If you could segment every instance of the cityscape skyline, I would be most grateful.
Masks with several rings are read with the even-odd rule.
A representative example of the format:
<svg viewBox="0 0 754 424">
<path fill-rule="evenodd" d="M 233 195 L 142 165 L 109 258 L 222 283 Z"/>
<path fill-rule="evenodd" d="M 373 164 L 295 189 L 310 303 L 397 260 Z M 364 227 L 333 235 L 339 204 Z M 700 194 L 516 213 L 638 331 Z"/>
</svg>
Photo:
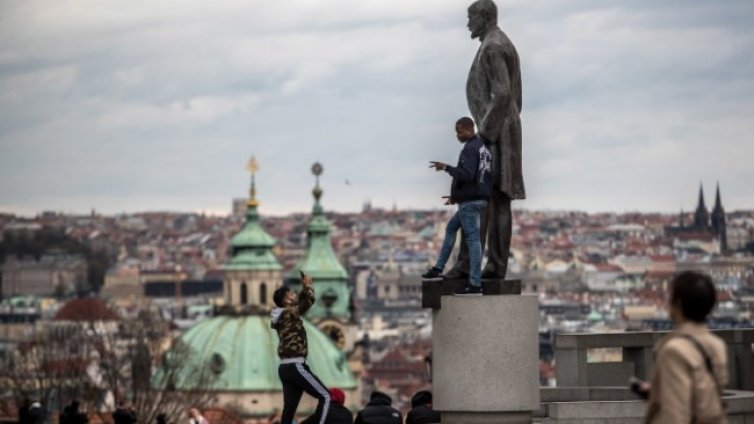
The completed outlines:
<svg viewBox="0 0 754 424">
<path fill-rule="evenodd" d="M 10 214 L 26 218 L 31 218 L 47 212 L 60 213 L 66 215 L 88 215 L 94 211 L 99 214 L 112 215 L 150 213 L 186 213 L 205 214 L 213 216 L 228 216 L 233 214 L 233 201 L 247 198 L 239 196 L 228 200 L 229 204 L 225 210 L 219 209 L 196 208 L 172 209 L 165 208 L 117 210 L 93 206 L 87 209 L 71 210 L 48 208 L 32 211 L 21 211 L 10 209 L 5 210 L 0 208 L 0 214 Z M 512 210 L 538 212 L 571 212 L 593 214 L 612 213 L 616 214 L 633 213 L 671 215 L 681 213 L 692 215 L 696 205 L 689 202 L 677 210 L 650 210 L 638 208 L 619 210 L 591 210 L 558 208 L 554 207 L 528 208 L 522 205 L 527 201 L 520 201 L 518 206 L 515 202 Z M 361 211 L 366 204 L 378 209 L 389 210 L 393 208 L 403 211 L 415 210 L 420 211 L 440 210 L 454 207 L 456 206 L 437 205 L 424 207 L 402 206 L 396 203 L 388 204 L 377 204 L 367 198 L 362 201 L 359 207 L 344 209 L 332 208 L 323 200 L 323 205 L 327 213 L 356 213 Z M 306 214 L 311 212 L 311 206 L 302 204 L 299 208 L 270 210 L 265 210 L 264 199 L 260 197 L 261 214 L 266 216 L 279 217 L 295 214 Z M 726 213 L 745 212 L 754 210 L 754 206 L 731 209 L 726 206 Z M 709 209 L 714 202 L 714 192 L 709 194 L 705 189 L 704 199 Z M 724 206 L 725 198 L 721 194 Z"/>
<path fill-rule="evenodd" d="M 315 160 L 323 163 L 324 206 L 330 210 L 357 211 L 366 199 L 379 206 L 419 209 L 440 208 L 451 180 L 428 169 L 430 159 L 454 163 L 460 150 L 451 128 L 457 118 L 467 114 L 464 84 L 478 41 L 470 38 L 466 26 L 466 4 L 450 0 L 434 1 L 431 8 L 419 1 L 348 2 L 344 0 L 285 3 L 224 1 L 209 14 L 203 1 L 156 7 L 150 3 L 113 4 L 4 2 L 0 8 L 0 92 L 0 210 L 31 216 L 46 209 L 84 213 L 92 208 L 108 213 L 158 210 L 228 212 L 230 200 L 248 191 L 243 165 L 252 153 L 260 160 L 259 187 L 263 213 L 275 215 L 306 210 L 313 179 L 307 170 Z M 528 199 L 513 206 L 530 210 L 645 211 L 673 213 L 693 207 L 700 180 L 709 198 L 719 180 L 726 211 L 754 208 L 753 142 L 754 74 L 754 4 L 745 1 L 717 2 L 709 0 L 650 2 L 595 1 L 561 2 L 512 0 L 500 3 L 500 25 L 520 49 L 523 77 L 524 175 Z"/>
</svg>

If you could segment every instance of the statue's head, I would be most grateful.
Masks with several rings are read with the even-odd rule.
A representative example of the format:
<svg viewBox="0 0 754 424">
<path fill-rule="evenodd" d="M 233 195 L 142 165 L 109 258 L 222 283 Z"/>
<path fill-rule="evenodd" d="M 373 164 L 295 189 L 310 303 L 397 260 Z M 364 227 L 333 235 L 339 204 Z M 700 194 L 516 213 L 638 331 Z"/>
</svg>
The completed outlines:
<svg viewBox="0 0 754 424">
<path fill-rule="evenodd" d="M 467 26 L 471 33 L 471 38 L 478 38 L 482 36 L 490 29 L 497 25 L 497 18 L 498 14 L 497 7 L 492 0 L 476 0 L 468 9 L 468 22 Z"/>
</svg>

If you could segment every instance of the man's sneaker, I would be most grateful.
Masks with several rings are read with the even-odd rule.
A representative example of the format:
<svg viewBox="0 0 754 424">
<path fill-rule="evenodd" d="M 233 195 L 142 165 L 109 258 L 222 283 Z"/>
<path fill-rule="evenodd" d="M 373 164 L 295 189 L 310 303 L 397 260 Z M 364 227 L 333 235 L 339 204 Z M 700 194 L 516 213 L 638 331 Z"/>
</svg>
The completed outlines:
<svg viewBox="0 0 754 424">
<path fill-rule="evenodd" d="M 455 268 L 454 268 L 449 271 L 446 274 L 442 275 L 442 278 L 448 280 L 456 279 L 460 279 L 467 280 L 469 276 L 468 273 L 467 273 Z"/>
<path fill-rule="evenodd" d="M 442 280 L 443 276 L 442 278 L 441 270 L 435 267 L 432 267 L 426 272 L 421 276 L 423 280 Z"/>
<path fill-rule="evenodd" d="M 454 290 L 454 296 L 480 296 L 483 294 L 481 286 L 466 285 L 466 286 L 460 289 Z"/>
</svg>

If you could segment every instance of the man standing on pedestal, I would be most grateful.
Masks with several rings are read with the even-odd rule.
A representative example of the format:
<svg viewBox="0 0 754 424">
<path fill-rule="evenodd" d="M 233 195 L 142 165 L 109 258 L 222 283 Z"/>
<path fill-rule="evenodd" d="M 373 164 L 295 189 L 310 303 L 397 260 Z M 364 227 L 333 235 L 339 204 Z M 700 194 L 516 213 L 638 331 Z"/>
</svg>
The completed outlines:
<svg viewBox="0 0 754 424">
<path fill-rule="evenodd" d="M 481 238 L 483 251 L 487 241 L 488 262 L 482 273 L 482 278 L 505 278 L 512 232 L 511 200 L 526 198 L 522 172 L 522 132 L 520 118 L 522 103 L 522 88 L 519 58 L 513 43 L 497 25 L 497 8 L 493 0 L 477 0 L 468 9 L 468 26 L 472 38 L 480 38 L 481 44 L 470 69 L 466 89 L 468 106 L 477 125 L 479 134 L 488 142 L 493 158 L 493 190 L 488 206 L 481 214 Z M 469 250 L 462 244 L 458 260 L 452 269 L 446 274 L 446 278 L 465 278 L 469 268 Z"/>
<path fill-rule="evenodd" d="M 465 235 L 463 245 L 468 248 L 470 260 L 470 270 L 467 286 L 456 290 L 453 294 L 461 296 L 482 295 L 481 274 L 482 251 L 480 237 L 480 211 L 485 208 L 492 189 L 491 164 L 491 154 L 484 140 L 474 133 L 474 123 L 471 118 L 463 117 L 456 122 L 455 130 L 458 141 L 464 144 L 456 167 L 437 161 L 430 161 L 430 167 L 440 171 L 445 171 L 452 177 L 451 190 L 446 205 L 457 204 L 459 209 L 448 222 L 440 254 L 435 265 L 422 275 L 424 280 L 442 279 L 441 274 L 454 246 L 458 230 L 462 229 Z"/>
</svg>

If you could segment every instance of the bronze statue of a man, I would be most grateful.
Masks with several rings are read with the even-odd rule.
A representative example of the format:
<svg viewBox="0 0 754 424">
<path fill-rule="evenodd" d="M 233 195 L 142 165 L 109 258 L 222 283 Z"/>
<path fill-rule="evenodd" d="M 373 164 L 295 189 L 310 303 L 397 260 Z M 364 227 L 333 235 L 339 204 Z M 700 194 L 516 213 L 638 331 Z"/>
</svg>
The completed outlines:
<svg viewBox="0 0 754 424">
<path fill-rule="evenodd" d="M 482 272 L 482 278 L 505 278 L 512 232 L 511 200 L 526 198 L 522 172 L 522 129 L 520 119 L 522 103 L 522 90 L 519 57 L 513 44 L 507 36 L 497 25 L 497 8 L 493 0 L 477 0 L 468 9 L 468 27 L 472 38 L 479 38 L 481 44 L 475 57 L 468 76 L 466 90 L 468 106 L 477 125 L 479 134 L 488 142 L 493 156 L 493 193 L 486 209 L 481 212 L 481 239 L 483 250 L 487 241 L 488 262 Z M 466 273 L 468 269 L 468 251 L 462 243 L 458 260 L 448 276 L 452 278 Z"/>
</svg>

